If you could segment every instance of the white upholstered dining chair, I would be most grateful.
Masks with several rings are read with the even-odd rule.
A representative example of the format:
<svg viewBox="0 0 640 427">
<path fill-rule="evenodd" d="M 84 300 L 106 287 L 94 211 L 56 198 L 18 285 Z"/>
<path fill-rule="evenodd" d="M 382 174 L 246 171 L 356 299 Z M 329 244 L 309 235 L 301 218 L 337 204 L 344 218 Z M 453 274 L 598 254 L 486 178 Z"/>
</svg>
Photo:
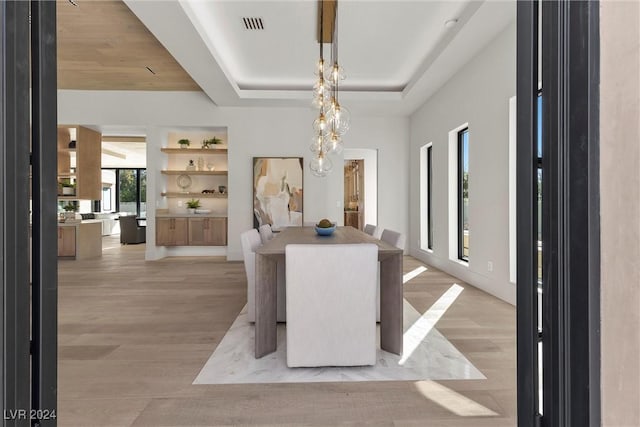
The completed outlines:
<svg viewBox="0 0 640 427">
<path fill-rule="evenodd" d="M 405 236 L 401 233 L 388 229 L 383 229 L 380 239 L 404 251 L 405 247 L 406 240 Z"/>
<path fill-rule="evenodd" d="M 245 271 L 247 279 L 247 303 L 248 317 L 250 322 L 255 322 L 255 250 L 261 246 L 261 239 L 257 229 L 250 229 L 250 230 L 243 232 L 240 236 L 243 253 Z"/>
<path fill-rule="evenodd" d="M 289 244 L 286 248 L 287 357 L 288 367 L 375 365 L 376 360 L 375 284 L 378 247 L 374 244 L 304 245 Z"/>
<path fill-rule="evenodd" d="M 375 225 L 371 224 L 366 224 L 363 231 L 367 234 L 372 236 L 376 237 L 377 229 L 377 228 Z"/>
<path fill-rule="evenodd" d="M 255 322 L 255 251 L 262 245 L 261 237 L 257 230 L 251 229 L 240 234 L 244 263 L 247 280 L 247 312 L 249 322 Z M 277 288 L 277 321 L 282 322 L 286 321 L 285 282 L 284 267 L 283 263 L 278 263 L 277 270 L 278 279 Z"/>
<path fill-rule="evenodd" d="M 406 240 L 404 235 L 400 233 L 388 229 L 384 229 L 380 237 L 380 240 L 384 241 L 404 251 L 405 242 Z M 380 265 L 378 262 L 377 269 L 377 275 L 376 298 L 376 321 L 379 322 L 380 320 Z"/>
<path fill-rule="evenodd" d="M 260 226 L 258 230 L 263 244 L 267 243 L 267 242 L 273 238 L 273 232 L 270 224 L 264 224 Z"/>
</svg>

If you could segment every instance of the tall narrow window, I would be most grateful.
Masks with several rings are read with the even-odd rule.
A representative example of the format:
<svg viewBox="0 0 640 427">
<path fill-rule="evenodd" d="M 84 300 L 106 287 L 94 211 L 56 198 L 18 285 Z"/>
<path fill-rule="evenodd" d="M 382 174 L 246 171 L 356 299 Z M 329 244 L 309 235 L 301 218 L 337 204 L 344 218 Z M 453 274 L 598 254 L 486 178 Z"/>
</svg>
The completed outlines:
<svg viewBox="0 0 640 427">
<path fill-rule="evenodd" d="M 118 172 L 118 200 L 119 212 L 126 212 L 138 215 L 138 197 L 139 191 L 137 173 L 136 169 L 120 169 Z"/>
<path fill-rule="evenodd" d="M 146 169 L 140 168 L 118 168 L 114 169 L 103 169 L 103 185 L 106 183 L 115 186 L 115 193 L 112 197 L 115 207 L 112 203 L 111 208 L 118 212 L 125 212 L 142 217 L 146 217 Z"/>
<path fill-rule="evenodd" d="M 542 324 L 543 308 L 543 266 L 542 262 L 543 258 L 542 245 L 542 214 L 543 192 L 543 176 L 542 157 L 543 153 L 542 146 L 542 93 L 540 89 L 537 99 L 536 129 L 537 161 L 537 222 L 537 231 L 536 235 L 537 241 L 537 306 L 537 318 L 538 340 L 537 344 L 538 358 L 538 411 L 541 416 L 544 412 L 543 403 L 543 332 Z"/>
<path fill-rule="evenodd" d="M 432 152 L 433 146 L 431 145 L 427 147 L 427 204 L 428 202 L 427 211 L 428 237 L 428 249 L 433 250 L 433 211 L 432 207 L 433 191 L 433 171 L 432 164 L 433 156 Z"/>
<path fill-rule="evenodd" d="M 468 190 L 469 186 L 469 138 L 468 127 L 458 132 L 458 150 L 457 154 L 458 158 L 458 259 L 468 262 L 469 256 L 469 194 Z"/>
<path fill-rule="evenodd" d="M 537 227 L 538 263 L 537 269 L 539 286 L 541 286 L 542 280 L 542 204 L 543 200 L 542 196 L 543 184 L 542 153 L 542 94 L 540 91 L 537 98 L 537 181 Z M 539 293 L 541 294 L 541 288 Z"/>
</svg>

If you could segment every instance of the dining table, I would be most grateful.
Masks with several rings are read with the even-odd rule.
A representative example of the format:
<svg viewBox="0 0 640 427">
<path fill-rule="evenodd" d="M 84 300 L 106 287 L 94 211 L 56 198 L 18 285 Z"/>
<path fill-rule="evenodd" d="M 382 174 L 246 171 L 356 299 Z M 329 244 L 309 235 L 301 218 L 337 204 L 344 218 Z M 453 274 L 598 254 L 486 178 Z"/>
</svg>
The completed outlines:
<svg viewBox="0 0 640 427">
<path fill-rule="evenodd" d="M 366 243 L 372 243 L 378 246 L 378 259 L 380 266 L 380 349 L 396 354 L 401 354 L 403 343 L 403 293 L 402 272 L 403 250 L 365 233 L 351 226 L 339 226 L 330 236 L 322 236 L 317 234 L 314 227 L 289 227 L 284 229 L 255 251 L 256 258 L 255 271 L 255 357 L 260 358 L 277 350 L 277 263 L 286 263 L 285 249 L 288 244 L 327 244 L 332 245 Z"/>
</svg>

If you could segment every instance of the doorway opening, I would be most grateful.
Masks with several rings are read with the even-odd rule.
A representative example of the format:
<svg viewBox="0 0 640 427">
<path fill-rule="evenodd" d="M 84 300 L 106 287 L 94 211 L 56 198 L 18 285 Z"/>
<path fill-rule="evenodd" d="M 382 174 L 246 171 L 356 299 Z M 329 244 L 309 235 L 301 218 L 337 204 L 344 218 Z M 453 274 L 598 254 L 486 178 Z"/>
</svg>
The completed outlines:
<svg viewBox="0 0 640 427">
<path fill-rule="evenodd" d="M 362 230 L 365 224 L 370 224 L 377 225 L 377 150 L 373 149 L 344 149 L 344 225 L 353 227 Z"/>
</svg>

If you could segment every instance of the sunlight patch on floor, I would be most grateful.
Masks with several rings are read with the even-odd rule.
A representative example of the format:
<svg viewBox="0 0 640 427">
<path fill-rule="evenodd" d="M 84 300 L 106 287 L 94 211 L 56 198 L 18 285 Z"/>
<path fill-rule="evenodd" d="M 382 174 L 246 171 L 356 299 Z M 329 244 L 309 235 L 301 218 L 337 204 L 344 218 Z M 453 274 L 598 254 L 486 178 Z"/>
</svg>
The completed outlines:
<svg viewBox="0 0 640 427">
<path fill-rule="evenodd" d="M 443 385 L 431 380 L 417 381 L 415 384 L 418 391 L 428 399 L 459 416 L 471 417 L 486 416 L 497 416 L 499 414 L 467 397 Z"/>
<path fill-rule="evenodd" d="M 403 275 L 403 284 L 405 284 L 422 273 L 428 270 L 425 266 L 421 266 Z"/>
<path fill-rule="evenodd" d="M 453 303 L 465 288 L 457 284 L 453 284 L 411 327 L 403 334 L 403 348 L 402 357 L 399 362 L 401 366 L 407 361 L 446 311 Z"/>
</svg>

